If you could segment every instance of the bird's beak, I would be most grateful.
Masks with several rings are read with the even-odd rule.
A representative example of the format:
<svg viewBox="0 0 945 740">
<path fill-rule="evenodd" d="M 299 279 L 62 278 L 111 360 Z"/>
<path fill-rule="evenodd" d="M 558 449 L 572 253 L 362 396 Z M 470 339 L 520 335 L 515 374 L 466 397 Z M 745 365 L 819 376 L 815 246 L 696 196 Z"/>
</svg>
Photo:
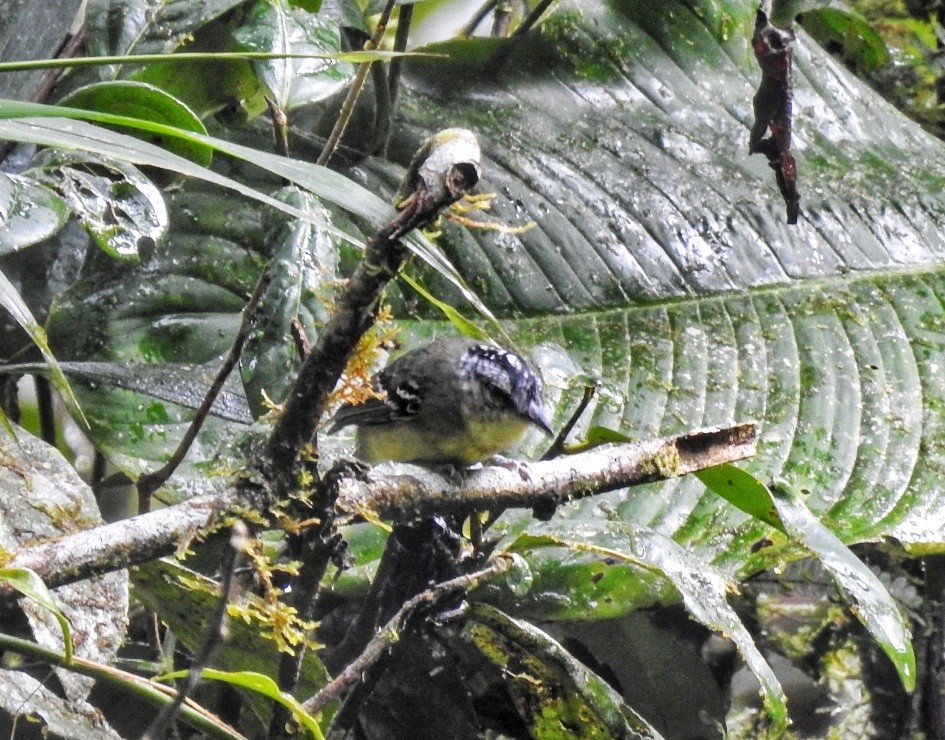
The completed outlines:
<svg viewBox="0 0 945 740">
<path fill-rule="evenodd" d="M 544 409 L 539 401 L 535 400 L 529 406 L 527 412 L 527 418 L 536 426 L 550 436 L 554 435 L 553 429 Z"/>
</svg>

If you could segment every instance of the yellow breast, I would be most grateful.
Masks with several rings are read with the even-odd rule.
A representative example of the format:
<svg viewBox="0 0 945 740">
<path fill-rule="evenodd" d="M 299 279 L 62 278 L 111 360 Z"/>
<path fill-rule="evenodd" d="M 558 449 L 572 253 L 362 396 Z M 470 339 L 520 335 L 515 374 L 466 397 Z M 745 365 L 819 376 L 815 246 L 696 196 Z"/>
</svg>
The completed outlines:
<svg viewBox="0 0 945 740">
<path fill-rule="evenodd" d="M 430 465 L 455 465 L 468 466 L 504 451 L 521 438 L 528 426 L 527 422 L 514 418 L 508 418 L 497 421 L 471 422 L 461 433 L 431 435 L 429 429 L 419 430 L 409 423 L 360 427 L 357 432 L 357 457 L 372 464 L 384 461 L 407 462 Z"/>
</svg>

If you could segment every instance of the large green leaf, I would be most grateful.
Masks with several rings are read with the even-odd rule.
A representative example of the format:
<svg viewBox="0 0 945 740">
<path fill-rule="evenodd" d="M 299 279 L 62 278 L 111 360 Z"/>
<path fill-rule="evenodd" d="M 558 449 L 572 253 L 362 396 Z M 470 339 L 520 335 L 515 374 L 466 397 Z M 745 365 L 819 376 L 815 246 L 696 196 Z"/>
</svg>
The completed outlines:
<svg viewBox="0 0 945 740">
<path fill-rule="evenodd" d="M 10 175 L 0 172 L 0 254 L 6 254 L 36 244 L 58 232 L 68 219 L 69 209 L 61 197 L 48 188 L 40 186 L 31 178 L 18 175 Z"/>
<path fill-rule="evenodd" d="M 266 259 L 258 251 L 264 239 L 260 213 L 246 210 L 239 218 L 232 211 L 232 196 L 191 189 L 176 194 L 171 203 L 172 232 L 147 263 L 133 267 L 110 262 L 74 285 L 56 301 L 47 323 L 50 340 L 64 359 L 95 359 L 113 363 L 191 364 L 197 368 L 168 377 L 171 383 L 190 380 L 200 384 L 187 390 L 201 400 L 224 355 L 229 351 L 246 303 Z M 77 392 L 90 409 L 88 417 L 95 443 L 133 478 L 167 460 L 193 417 L 195 405 L 182 395 L 163 392 L 139 370 L 144 386 L 133 386 L 117 377 L 77 375 Z M 235 439 L 245 433 L 245 425 L 230 417 L 209 419 L 183 469 L 172 483 L 177 491 L 195 492 L 191 486 L 221 485 L 223 478 L 213 476 L 217 452 L 232 447 Z"/>
<path fill-rule="evenodd" d="M 191 34 L 197 29 L 240 5 L 245 0 L 202 0 L 196 3 L 189 0 L 91 0 L 87 11 L 86 32 L 90 42 L 90 54 L 99 56 L 170 53 L 189 40 Z"/>
<path fill-rule="evenodd" d="M 533 738 L 551 738 L 575 736 L 585 738 L 662 738 L 658 731 L 624 702 L 618 693 L 602 679 L 573 657 L 557 642 L 536 627 L 510 618 L 494 608 L 478 605 L 465 623 L 459 637 L 499 668 L 515 705 Z"/>
<path fill-rule="evenodd" d="M 276 404 L 284 401 L 301 364 L 302 357 L 294 331 L 310 344 L 316 340 L 318 331 L 327 319 L 338 279 L 339 245 L 332 242 L 326 228 L 330 223 L 330 217 L 312 196 L 295 188 L 286 188 L 276 194 L 287 202 L 311 215 L 311 223 L 285 218 L 280 212 L 265 220 L 268 227 L 266 239 L 271 255 L 267 267 L 268 283 L 255 312 L 255 328 L 248 339 L 240 359 L 240 368 L 247 399 L 256 417 L 266 412 L 263 393 Z"/>
<path fill-rule="evenodd" d="M 804 219 L 796 228 L 787 226 L 773 177 L 763 158 L 746 154 L 752 99 L 760 75 L 749 46 L 755 5 L 748 2 L 671 2 L 659 4 L 612 0 L 589 4 L 565 3 L 510 56 L 497 77 L 486 73 L 491 40 L 452 42 L 430 48 L 451 55 L 451 61 L 418 59 L 407 62 L 414 88 L 405 91 L 402 115 L 406 121 L 391 149 L 403 158 L 425 134 L 446 124 L 473 127 L 482 141 L 485 162 L 482 189 L 501 193 L 494 211 L 510 223 L 532 218 L 538 227 L 520 235 L 449 231 L 444 247 L 467 274 L 473 275 L 493 308 L 528 313 L 591 311 L 661 300 L 696 300 L 712 293 L 838 278 L 851 281 L 857 272 L 937 264 L 945 243 L 939 229 L 944 207 L 945 149 L 869 91 L 802 34 L 795 53 L 795 141 Z"/>
<path fill-rule="evenodd" d="M 238 45 L 249 51 L 295 54 L 336 54 L 342 52 L 339 26 L 330 20 L 293 7 L 285 0 L 258 2 L 252 7 L 246 20 L 235 35 Z M 275 59 L 255 61 L 253 66 L 260 81 L 265 87 L 269 95 L 282 110 L 289 110 L 303 104 L 323 99 L 338 91 L 353 77 L 354 71 L 351 63 L 328 59 Z"/>
<path fill-rule="evenodd" d="M 772 175 L 763 159 L 746 154 L 752 95 L 760 76 L 749 45 L 755 6 L 747 2 L 565 2 L 490 75 L 487 61 L 497 42 L 477 39 L 437 45 L 452 61 L 412 61 L 393 151 L 403 157 L 420 138 L 443 124 L 471 126 L 478 132 L 485 151 L 482 189 L 499 192 L 494 214 L 512 223 L 531 217 L 538 227 L 520 235 L 472 232 L 450 224 L 441 243 L 462 272 L 503 314 L 535 317 L 515 324 L 524 345 L 539 344 L 553 376 L 562 374 L 561 349 L 576 368 L 602 376 L 604 391 L 577 431 L 602 423 L 642 437 L 749 418 L 761 421 L 761 452 L 748 467 L 762 480 L 781 475 L 811 492 L 807 505 L 847 543 L 894 537 L 910 548 L 940 550 L 945 544 L 945 499 L 937 482 L 942 459 L 945 346 L 942 273 L 945 148 L 870 92 L 801 32 L 795 56 L 795 144 L 802 194 L 802 222 L 788 227 Z M 604 505 L 613 516 L 669 534 L 727 572 L 750 573 L 773 563 L 793 546 L 787 543 L 751 552 L 766 530 L 688 479 L 565 506 L 558 516 L 577 519 L 598 518 Z M 368 165 L 383 183 L 390 180 L 385 169 Z M 574 391 L 557 397 L 573 404 Z"/>
<path fill-rule="evenodd" d="M 196 114 L 180 101 L 157 87 L 141 82 L 123 80 L 93 84 L 77 89 L 58 103 L 63 106 L 119 114 L 153 121 L 200 133 L 206 134 L 206 129 Z M 208 166 L 212 160 L 212 150 L 205 145 L 180 138 L 161 139 L 153 134 L 140 136 L 155 143 L 161 143 L 170 150 L 203 166 Z"/>
</svg>

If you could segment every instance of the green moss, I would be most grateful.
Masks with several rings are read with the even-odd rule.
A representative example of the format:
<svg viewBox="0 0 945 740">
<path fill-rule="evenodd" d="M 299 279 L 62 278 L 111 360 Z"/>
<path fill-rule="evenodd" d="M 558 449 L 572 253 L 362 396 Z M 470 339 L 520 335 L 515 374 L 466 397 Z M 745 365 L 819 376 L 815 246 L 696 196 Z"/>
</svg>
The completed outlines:
<svg viewBox="0 0 945 740">
<path fill-rule="evenodd" d="M 629 49 L 626 40 L 619 36 L 601 34 L 598 38 L 589 37 L 583 27 L 582 15 L 577 9 L 553 13 L 541 26 L 542 38 L 554 47 L 555 51 L 571 68 L 576 75 L 583 78 L 602 82 L 614 79 L 618 74 L 617 64 L 628 57 Z"/>
<path fill-rule="evenodd" d="M 650 476 L 654 475 L 663 478 L 671 478 L 681 476 L 681 461 L 678 449 L 672 445 L 649 456 L 641 461 L 641 469 L 645 475 Z"/>
</svg>

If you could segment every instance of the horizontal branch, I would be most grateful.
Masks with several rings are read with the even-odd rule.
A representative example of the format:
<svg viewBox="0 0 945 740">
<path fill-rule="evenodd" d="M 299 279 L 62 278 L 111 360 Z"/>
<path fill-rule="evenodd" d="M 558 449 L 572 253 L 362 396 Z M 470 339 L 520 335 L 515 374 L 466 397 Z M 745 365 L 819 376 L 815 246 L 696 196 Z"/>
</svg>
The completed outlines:
<svg viewBox="0 0 945 740">
<path fill-rule="evenodd" d="M 466 475 L 458 484 L 432 472 L 422 471 L 409 475 L 380 476 L 372 473 L 368 480 L 341 479 L 336 507 L 338 525 L 355 520 L 365 511 L 390 522 L 405 522 L 436 513 L 458 513 L 481 510 L 554 504 L 630 486 L 673 477 L 754 455 L 758 428 L 753 422 L 729 427 L 706 429 L 677 436 L 603 447 L 546 462 L 515 462 L 511 468 L 490 466 Z M 24 548 L 3 565 L 33 569 L 50 588 L 145 562 L 170 553 L 232 509 L 248 505 L 233 488 L 219 494 L 203 496 L 170 507 L 62 537 L 57 540 Z M 10 587 L 0 583 L 0 595 L 12 595 Z"/>
<path fill-rule="evenodd" d="M 756 453 L 757 426 L 753 421 L 728 427 L 715 427 L 674 436 L 595 448 L 581 453 L 541 462 L 515 462 L 508 466 L 488 466 L 451 481 L 434 472 L 426 471 L 403 475 L 376 475 L 372 472 L 362 479 L 346 478 L 339 481 L 336 511 L 338 525 L 360 518 L 365 511 L 385 521 L 406 522 L 434 514 L 457 514 L 486 510 L 553 505 L 630 486 L 676 477 L 702 469 L 752 456 Z"/>
</svg>

